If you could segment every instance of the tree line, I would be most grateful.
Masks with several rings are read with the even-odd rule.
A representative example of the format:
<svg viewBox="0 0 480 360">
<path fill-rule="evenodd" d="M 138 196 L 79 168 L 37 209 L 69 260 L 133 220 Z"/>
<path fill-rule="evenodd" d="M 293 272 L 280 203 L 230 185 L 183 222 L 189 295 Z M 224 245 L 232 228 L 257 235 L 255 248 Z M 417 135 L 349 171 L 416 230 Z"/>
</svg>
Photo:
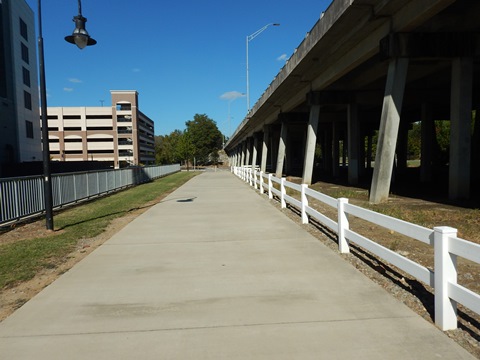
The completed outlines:
<svg viewBox="0 0 480 360">
<path fill-rule="evenodd" d="M 222 148 L 223 140 L 223 136 L 217 126 L 215 121 L 210 118 L 205 114 L 195 114 L 192 120 L 186 121 L 184 130 L 175 130 L 168 135 L 155 136 L 155 152 L 157 164 L 169 164 L 178 163 L 185 164 L 187 167 L 194 163 L 201 165 L 217 164 L 218 160 L 218 151 Z"/>
</svg>

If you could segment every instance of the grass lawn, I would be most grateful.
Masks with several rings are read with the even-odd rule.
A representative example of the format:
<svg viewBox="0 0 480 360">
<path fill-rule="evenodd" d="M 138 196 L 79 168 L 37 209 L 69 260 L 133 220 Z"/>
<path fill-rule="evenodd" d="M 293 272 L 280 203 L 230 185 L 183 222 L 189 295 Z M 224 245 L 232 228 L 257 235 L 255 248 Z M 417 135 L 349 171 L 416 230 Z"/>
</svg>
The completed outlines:
<svg viewBox="0 0 480 360">
<path fill-rule="evenodd" d="M 80 205 L 67 209 L 54 215 L 55 231 L 42 237 L 27 236 L 19 241 L 0 243 L 0 289 L 11 286 L 34 277 L 37 272 L 42 269 L 55 267 L 60 261 L 72 251 L 80 240 L 94 237 L 102 233 L 113 219 L 120 217 L 133 210 L 139 209 L 159 200 L 164 196 L 198 174 L 194 172 L 179 172 L 149 183 L 145 184 Z"/>
</svg>

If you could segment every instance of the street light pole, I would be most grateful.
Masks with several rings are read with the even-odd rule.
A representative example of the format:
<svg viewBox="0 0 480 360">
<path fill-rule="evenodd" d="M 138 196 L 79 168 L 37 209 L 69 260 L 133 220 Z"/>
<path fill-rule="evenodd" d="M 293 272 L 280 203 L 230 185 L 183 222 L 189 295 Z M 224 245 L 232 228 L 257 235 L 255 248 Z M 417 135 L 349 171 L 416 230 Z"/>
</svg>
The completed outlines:
<svg viewBox="0 0 480 360">
<path fill-rule="evenodd" d="M 42 26 L 42 21 L 41 0 L 38 0 L 37 4 L 38 6 L 37 12 L 38 18 L 38 29 L 39 75 L 40 85 L 39 89 L 40 93 L 41 111 L 42 139 L 43 170 L 44 196 L 44 201 L 46 220 L 46 230 L 54 230 L 53 217 L 53 199 L 51 178 L 50 159 L 48 125 L 47 102 L 45 67 L 44 50 Z M 73 18 L 77 26 L 72 35 L 65 38 L 68 42 L 73 42 L 81 49 L 89 45 L 95 45 L 96 41 L 90 37 L 85 29 L 85 22 L 88 20 L 81 15 L 81 0 L 78 0 L 79 11 L 79 15 Z"/>
<path fill-rule="evenodd" d="M 46 220 L 46 226 L 47 230 L 53 230 L 54 227 L 53 222 L 53 202 L 51 178 L 50 163 L 50 157 L 48 128 L 47 104 L 45 75 L 44 56 L 44 50 L 42 29 L 41 0 L 38 0 L 38 23 L 39 33 L 38 40 L 39 62 L 40 93 L 41 109 L 42 139 L 42 144 L 44 184 L 44 201 Z"/>
<path fill-rule="evenodd" d="M 250 110 L 250 101 L 249 80 L 249 42 L 259 35 L 264 31 L 270 26 L 280 26 L 280 24 L 276 23 L 269 23 L 252 34 L 247 36 L 246 39 L 246 71 L 247 87 L 246 92 L 247 90 L 246 98 L 247 96 L 247 112 L 251 111 Z"/>
</svg>

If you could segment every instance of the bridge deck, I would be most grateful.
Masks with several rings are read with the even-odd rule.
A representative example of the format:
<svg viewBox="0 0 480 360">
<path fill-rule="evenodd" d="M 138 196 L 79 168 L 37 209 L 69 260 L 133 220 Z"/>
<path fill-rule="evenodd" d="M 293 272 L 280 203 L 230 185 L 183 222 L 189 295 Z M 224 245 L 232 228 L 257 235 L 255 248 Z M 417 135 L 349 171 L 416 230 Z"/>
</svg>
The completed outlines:
<svg viewBox="0 0 480 360">
<path fill-rule="evenodd" d="M 6 359 L 219 359 L 463 359 L 474 358 L 436 328 L 404 306 L 293 222 L 229 172 L 205 172 L 195 178 L 135 220 L 71 270 L 0 324 L 0 357 Z"/>
</svg>

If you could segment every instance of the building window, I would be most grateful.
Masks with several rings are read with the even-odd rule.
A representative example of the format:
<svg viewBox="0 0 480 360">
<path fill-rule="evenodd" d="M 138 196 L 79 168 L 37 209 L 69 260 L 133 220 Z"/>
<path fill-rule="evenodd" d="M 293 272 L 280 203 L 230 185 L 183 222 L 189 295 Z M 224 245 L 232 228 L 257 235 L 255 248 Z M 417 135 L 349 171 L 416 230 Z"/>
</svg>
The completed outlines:
<svg viewBox="0 0 480 360">
<path fill-rule="evenodd" d="M 29 87 L 31 86 L 30 75 L 30 71 L 24 67 L 23 68 L 23 81 L 24 85 L 28 86 Z"/>
<path fill-rule="evenodd" d="M 27 41 L 28 41 L 28 30 L 27 25 L 20 17 L 20 33 L 23 38 Z"/>
<path fill-rule="evenodd" d="M 30 121 L 26 120 L 25 122 L 26 128 L 26 137 L 32 139 L 34 138 L 33 123 Z"/>
<path fill-rule="evenodd" d="M 25 91 L 24 92 L 24 105 L 26 109 L 32 110 L 32 103 L 31 94 L 29 92 Z"/>
<path fill-rule="evenodd" d="M 116 106 L 116 110 L 119 111 L 130 111 L 131 109 L 131 104 L 129 103 L 117 103 Z"/>
<path fill-rule="evenodd" d="M 29 64 L 29 52 L 28 48 L 25 44 L 21 43 L 21 53 L 22 59 L 25 63 Z"/>
<path fill-rule="evenodd" d="M 89 119 L 93 119 L 98 120 L 105 119 L 112 120 L 112 116 L 110 115 L 86 115 L 86 119 L 88 120 Z"/>
</svg>

